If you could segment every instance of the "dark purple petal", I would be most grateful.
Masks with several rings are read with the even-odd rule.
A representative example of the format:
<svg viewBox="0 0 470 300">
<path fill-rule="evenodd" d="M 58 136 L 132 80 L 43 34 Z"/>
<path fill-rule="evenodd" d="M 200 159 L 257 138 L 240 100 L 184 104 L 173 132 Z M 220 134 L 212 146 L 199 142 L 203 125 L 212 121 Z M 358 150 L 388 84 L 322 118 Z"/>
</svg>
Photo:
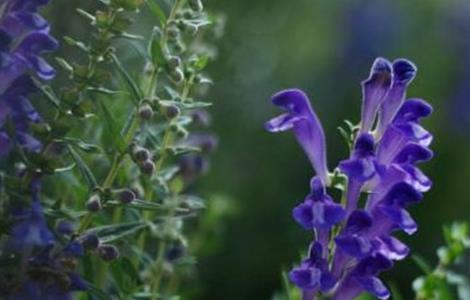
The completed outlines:
<svg viewBox="0 0 470 300">
<path fill-rule="evenodd" d="M 364 289 L 373 295 L 380 299 L 387 299 L 390 297 L 390 293 L 386 286 L 383 283 L 379 278 L 372 276 L 368 276 L 366 277 L 358 277 L 357 279 Z"/>
<path fill-rule="evenodd" d="M 3 156 L 9 153 L 12 147 L 10 138 L 8 136 L 5 132 L 0 132 L 0 156 Z"/>
<path fill-rule="evenodd" d="M 295 285 L 304 290 L 312 290 L 318 287 L 321 279 L 321 271 L 317 268 L 306 268 L 301 267 L 295 268 L 289 273 L 289 278 Z"/>
<path fill-rule="evenodd" d="M 417 190 L 411 185 L 405 182 L 400 182 L 392 186 L 381 202 L 382 204 L 391 205 L 397 205 L 401 207 L 405 206 L 412 203 L 421 201 L 423 197 L 422 193 Z"/>
<path fill-rule="evenodd" d="M 53 37 L 46 33 L 40 32 L 33 32 L 24 38 L 18 46 L 15 51 L 25 56 L 32 56 L 41 54 L 47 52 L 53 51 L 57 49 L 59 45 L 57 41 Z"/>
<path fill-rule="evenodd" d="M 417 231 L 417 225 L 410 215 L 405 209 L 386 206 L 382 206 L 379 208 L 382 213 L 390 219 L 397 228 L 401 229 L 410 235 Z"/>
<path fill-rule="evenodd" d="M 421 192 L 425 192 L 429 191 L 432 185 L 432 181 L 419 169 L 411 164 L 406 164 L 408 165 L 402 165 L 401 168 L 405 171 L 407 172 L 408 176 L 406 180 L 410 185 L 411 185 L 417 190 Z"/>
<path fill-rule="evenodd" d="M 309 254 L 308 259 L 312 262 L 310 263 L 315 263 L 321 260 L 322 259 L 323 249 L 322 245 L 318 242 L 314 241 L 316 242 L 312 242 L 309 248 Z"/>
<path fill-rule="evenodd" d="M 324 272 L 326 271 L 322 272 L 320 280 L 320 290 L 323 292 L 327 292 L 333 288 L 336 284 L 337 283 L 337 279 L 329 272 Z"/>
<path fill-rule="evenodd" d="M 379 238 L 381 245 L 379 252 L 391 260 L 401 260 L 408 256 L 409 252 L 409 248 L 403 243 L 397 239 L 391 236 L 383 236 Z"/>
<path fill-rule="evenodd" d="M 325 229 L 330 228 L 339 222 L 344 218 L 345 214 L 345 209 L 340 205 L 335 203 L 329 202 L 314 201 L 309 201 L 301 204 L 294 208 L 293 212 L 293 216 L 296 221 L 306 229 L 321 228 Z"/>
<path fill-rule="evenodd" d="M 326 147 L 324 133 L 321 124 L 311 106 L 308 98 L 306 94 L 300 90 L 296 89 L 292 89 L 282 91 L 272 97 L 272 101 L 275 105 L 280 107 L 287 111 L 287 114 L 284 114 L 267 122 L 266 127 L 268 131 L 275 132 L 293 129 L 297 139 L 311 162 L 316 172 L 327 186 L 329 183 L 328 171 L 326 161 Z"/>
<path fill-rule="evenodd" d="M 392 69 L 391 63 L 387 60 L 383 58 L 377 58 L 374 62 L 370 72 L 369 78 L 362 83 L 363 102 L 362 106 L 361 127 L 361 132 L 367 132 L 371 130 L 374 121 L 376 117 L 377 111 L 391 85 Z"/>
<path fill-rule="evenodd" d="M 339 169 L 350 178 L 356 180 L 363 182 L 368 180 L 372 178 L 375 174 L 375 165 L 373 159 L 367 158 L 369 159 L 351 159 L 340 162 Z"/>
<path fill-rule="evenodd" d="M 423 100 L 419 99 L 409 99 L 403 103 L 396 115 L 393 122 L 403 123 L 412 122 L 418 122 L 421 118 L 429 116 L 432 112 L 432 106 Z"/>
<path fill-rule="evenodd" d="M 394 163 L 403 164 L 411 164 L 428 161 L 433 158 L 433 152 L 428 148 L 420 145 L 416 143 L 409 143 L 396 155 L 393 161 Z"/>
<path fill-rule="evenodd" d="M 343 251 L 349 255 L 356 258 L 362 258 L 370 255 L 373 249 L 371 242 L 366 238 L 359 235 L 343 235 L 335 238 L 336 245 Z"/>
<path fill-rule="evenodd" d="M 362 133 L 360 134 L 359 134 L 356 140 L 354 147 L 354 155 L 358 157 L 364 157 L 374 155 L 374 148 L 375 142 L 374 138 L 371 134 L 367 133 Z"/>
<path fill-rule="evenodd" d="M 392 85 L 387 95 L 383 101 L 380 108 L 378 128 L 377 127 L 378 136 L 382 136 L 386 129 L 393 119 L 405 99 L 407 86 L 414 78 L 417 70 L 416 66 L 410 61 L 403 59 L 399 59 L 393 62 L 393 80 Z"/>
<path fill-rule="evenodd" d="M 362 233 L 367 230 L 372 226 L 372 219 L 371 215 L 367 212 L 363 210 L 354 210 L 350 215 L 347 222 L 344 230 L 345 234 L 355 234 Z"/>
<path fill-rule="evenodd" d="M 326 189 L 324 184 L 319 176 L 315 176 L 311 179 L 310 184 L 310 191 L 311 189 L 310 198 L 314 201 L 320 201 L 324 200 L 327 195 L 326 194 Z"/>
</svg>

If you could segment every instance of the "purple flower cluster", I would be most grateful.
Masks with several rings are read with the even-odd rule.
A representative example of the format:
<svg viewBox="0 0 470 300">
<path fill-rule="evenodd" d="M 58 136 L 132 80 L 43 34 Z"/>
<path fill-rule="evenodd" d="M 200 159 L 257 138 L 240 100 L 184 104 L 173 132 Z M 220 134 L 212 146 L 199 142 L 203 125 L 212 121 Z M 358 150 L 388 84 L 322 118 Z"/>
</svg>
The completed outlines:
<svg viewBox="0 0 470 300">
<path fill-rule="evenodd" d="M 37 12 L 38 7 L 47 4 L 48 0 L 6 0 L 0 2 L 0 155 L 6 155 L 15 144 L 30 151 L 38 151 L 42 145 L 29 133 L 29 124 L 32 122 L 36 123 L 41 121 L 40 116 L 26 97 L 36 89 L 31 77 L 31 72 L 35 73 L 39 78 L 47 80 L 52 78 L 55 74 L 54 69 L 39 55 L 56 49 L 58 45 L 57 41 L 49 35 L 49 24 Z"/>
<path fill-rule="evenodd" d="M 43 212 L 39 197 L 40 184 L 38 180 L 34 180 L 31 186 L 32 201 L 30 206 L 26 207 L 22 204 L 13 204 L 9 209 L 13 224 L 10 230 L 8 239 L 3 250 L 7 256 L 19 258 L 20 263 L 19 277 L 6 287 L 0 285 L 0 294 L 5 295 L 7 300 L 34 299 L 67 300 L 72 298 L 72 291 L 87 290 L 87 284 L 75 271 L 78 259 L 82 256 L 86 247 L 85 239 L 78 239 L 62 244 L 56 241 L 55 235 L 48 228 Z"/>
<path fill-rule="evenodd" d="M 406 87 L 415 78 L 416 68 L 409 60 L 399 59 L 392 62 L 379 57 L 373 64 L 369 78 L 362 83 L 363 101 L 361 123 L 354 137 L 354 142 L 350 157 L 340 162 L 337 170 L 348 178 L 341 204 L 334 201 L 326 192 L 333 175 L 329 174 L 326 162 L 325 138 L 322 127 L 310 104 L 309 100 L 303 92 L 295 89 L 282 91 L 274 96 L 272 100 L 275 105 L 285 109 L 286 113 L 269 121 L 266 125 L 267 131 L 276 132 L 292 129 L 311 162 L 317 174 L 311 181 L 311 191 L 304 201 L 293 209 L 293 217 L 302 227 L 315 233 L 315 238 L 310 247 L 307 258 L 289 273 L 290 280 L 303 290 L 305 300 L 315 299 L 319 292 L 336 300 L 353 299 L 366 290 L 380 299 L 389 299 L 390 292 L 378 276 L 383 271 L 390 269 L 395 262 L 406 257 L 409 252 L 408 247 L 392 235 L 398 229 L 412 235 L 417 229 L 417 225 L 406 209 L 408 205 L 418 202 L 423 198 L 423 193 L 430 189 L 431 181 L 416 167 L 417 163 L 430 160 L 433 154 L 429 148 L 433 136 L 419 124 L 421 118 L 429 116 L 432 111 L 431 105 L 420 99 L 406 99 Z M 362 194 L 366 195 L 365 204 L 360 199 Z"/>
</svg>

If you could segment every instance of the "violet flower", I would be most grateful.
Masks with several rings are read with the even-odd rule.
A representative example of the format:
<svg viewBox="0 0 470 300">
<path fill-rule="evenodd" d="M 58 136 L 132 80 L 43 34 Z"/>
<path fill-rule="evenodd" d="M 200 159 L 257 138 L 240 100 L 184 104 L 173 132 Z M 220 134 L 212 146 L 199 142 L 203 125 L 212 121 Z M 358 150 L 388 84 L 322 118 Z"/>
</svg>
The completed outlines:
<svg viewBox="0 0 470 300">
<path fill-rule="evenodd" d="M 290 272 L 289 279 L 302 290 L 304 300 L 311 300 L 320 295 L 336 300 L 351 300 L 366 291 L 380 299 L 388 299 L 391 293 L 379 277 L 380 273 L 393 267 L 395 261 L 404 259 L 409 253 L 408 247 L 392 235 L 398 229 L 412 235 L 417 229 L 417 225 L 406 209 L 410 205 L 422 200 L 423 194 L 431 188 L 431 181 L 418 169 L 417 164 L 431 159 L 433 154 L 429 147 L 433 136 L 420 125 L 420 119 L 431 115 L 432 107 L 421 99 L 409 99 L 405 101 L 406 88 L 415 76 L 416 68 L 409 60 L 397 59 L 392 63 L 380 57 L 373 64 L 369 78 L 363 82 L 363 103 L 360 129 L 354 137 L 354 144 L 349 158 L 340 162 L 337 171 L 347 176 L 342 203 L 335 202 L 327 193 L 326 189 L 332 180 L 326 169 L 326 151 L 322 127 L 311 107 L 307 96 L 300 90 L 285 90 L 273 96 L 273 103 L 288 112 L 268 122 L 266 126 L 269 131 L 274 132 L 292 129 L 311 162 L 317 174 L 311 181 L 311 192 L 304 201 L 292 210 L 294 218 L 304 229 L 314 231 L 314 238 L 307 258 Z M 359 199 L 362 193 L 367 193 L 365 205 L 361 205 Z"/>
<path fill-rule="evenodd" d="M 40 78 L 46 80 L 52 79 L 56 71 L 39 55 L 57 49 L 58 43 L 49 33 L 49 24 L 37 13 L 38 7 L 47 4 L 48 0 L 7 0 L 0 3 L 0 155 L 6 155 L 15 144 L 30 151 L 38 151 L 42 145 L 28 132 L 30 122 L 40 122 L 41 118 L 27 98 L 28 94 L 34 91 L 35 87 L 29 74 L 33 72 Z M 6 125 L 11 122 L 12 129 L 7 130 Z"/>
</svg>

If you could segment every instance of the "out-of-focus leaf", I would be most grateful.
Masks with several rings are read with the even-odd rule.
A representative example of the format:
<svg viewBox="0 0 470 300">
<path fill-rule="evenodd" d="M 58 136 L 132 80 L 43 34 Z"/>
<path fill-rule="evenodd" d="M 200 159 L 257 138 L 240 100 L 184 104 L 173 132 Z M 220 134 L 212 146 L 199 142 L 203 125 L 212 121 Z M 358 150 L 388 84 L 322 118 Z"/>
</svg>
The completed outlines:
<svg viewBox="0 0 470 300">
<path fill-rule="evenodd" d="M 111 136 L 113 141 L 119 150 L 122 152 L 126 150 L 126 146 L 123 137 L 122 137 L 120 132 L 119 127 L 115 119 L 104 103 L 100 101 L 100 105 L 103 112 L 104 119 L 107 125 L 108 130 Z"/>
<path fill-rule="evenodd" d="M 161 34 L 160 30 L 158 27 L 154 27 L 148 46 L 148 52 L 149 56 L 151 59 L 153 64 L 157 66 L 163 66 L 165 63 L 165 56 L 160 42 Z"/>
<path fill-rule="evenodd" d="M 68 149 L 72 157 L 75 162 L 81 173 L 85 179 L 89 187 L 89 189 L 94 189 L 97 185 L 98 187 L 97 181 L 94 176 L 90 169 L 86 164 L 81 157 L 74 149 L 71 145 L 68 145 Z"/>
<path fill-rule="evenodd" d="M 127 84 L 131 93 L 132 97 L 131 98 L 136 105 L 138 104 L 143 97 L 143 93 L 142 92 L 134 80 L 127 71 L 120 61 L 117 56 L 113 54 L 111 56 L 116 65 L 119 72 Z"/>
<path fill-rule="evenodd" d="M 127 204 L 124 204 L 118 201 L 109 201 L 105 204 L 111 206 L 113 206 L 117 207 L 117 206 L 121 207 L 138 209 L 139 210 L 160 211 L 164 209 L 165 209 L 161 204 L 153 202 L 138 199 L 134 199 L 131 203 Z"/>
<path fill-rule="evenodd" d="M 108 225 L 103 226 L 94 228 L 93 230 L 100 238 L 103 243 L 107 243 L 115 241 L 123 238 L 129 235 L 135 234 L 137 232 L 147 227 L 149 225 L 145 222 L 140 221 L 136 222 L 132 222 L 120 224 Z"/>
<path fill-rule="evenodd" d="M 147 5 L 154 16 L 158 18 L 162 26 L 164 26 L 166 23 L 167 19 L 166 15 L 162 9 L 161 8 L 159 4 L 157 4 L 155 0 L 145 0 L 146 5 Z"/>
</svg>

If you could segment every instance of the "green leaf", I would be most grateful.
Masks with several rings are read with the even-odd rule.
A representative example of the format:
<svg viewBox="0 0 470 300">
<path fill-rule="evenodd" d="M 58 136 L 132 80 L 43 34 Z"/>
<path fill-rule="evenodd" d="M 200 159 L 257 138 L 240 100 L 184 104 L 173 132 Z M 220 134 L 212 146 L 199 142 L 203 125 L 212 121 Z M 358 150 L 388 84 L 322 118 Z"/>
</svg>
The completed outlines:
<svg viewBox="0 0 470 300">
<path fill-rule="evenodd" d="M 39 88 L 41 92 L 46 98 L 48 100 L 57 108 L 60 109 L 61 107 L 60 101 L 59 99 L 52 88 L 49 86 L 43 84 L 38 80 L 33 77 L 31 77 L 33 80 L 36 86 Z"/>
<path fill-rule="evenodd" d="M 81 157 L 74 149 L 71 145 L 68 145 L 67 147 L 72 157 L 79 169 L 82 175 L 85 179 L 88 185 L 90 190 L 91 190 L 98 186 L 98 184 L 93 174 L 90 169 L 86 164 Z"/>
<path fill-rule="evenodd" d="M 167 20 L 167 18 L 164 12 L 159 5 L 160 4 L 157 4 L 155 0 L 145 0 L 145 2 L 148 7 L 155 17 L 159 19 L 161 26 L 163 26 L 166 24 Z"/>
<path fill-rule="evenodd" d="M 123 138 L 120 133 L 118 124 L 117 123 L 111 113 L 103 102 L 99 101 L 100 106 L 103 112 L 103 115 L 107 125 L 108 130 L 111 136 L 113 141 L 120 152 L 124 152 L 126 150 L 126 146 Z"/>
<path fill-rule="evenodd" d="M 90 48 L 83 43 L 83 42 L 75 40 L 72 38 L 68 36 L 65 36 L 64 38 L 65 42 L 71 46 L 73 46 L 78 48 L 88 53 L 90 50 Z"/>
<path fill-rule="evenodd" d="M 124 204 L 118 201 L 109 201 L 105 204 L 108 206 L 108 205 L 112 207 L 118 207 L 131 208 L 140 210 L 157 211 L 161 211 L 165 209 L 165 207 L 158 203 L 142 200 L 138 199 L 134 199 L 131 203 L 127 204 Z"/>
<path fill-rule="evenodd" d="M 75 146 L 81 150 L 88 153 L 98 153 L 102 152 L 102 149 L 98 146 L 93 144 L 87 143 L 80 139 L 79 138 L 65 137 L 62 141 L 64 142 Z"/>
<path fill-rule="evenodd" d="M 136 106 L 140 102 L 143 97 L 143 93 L 142 92 L 136 83 L 130 75 L 117 57 L 116 55 L 112 54 L 111 56 L 117 67 L 121 75 L 126 82 L 130 90 L 132 96 L 131 98 Z"/>
<path fill-rule="evenodd" d="M 106 293 L 92 284 L 90 283 L 88 283 L 88 288 L 87 292 L 93 296 L 94 296 L 100 300 L 113 300 L 113 298 L 107 293 Z"/>
<path fill-rule="evenodd" d="M 58 57 L 55 58 L 55 59 L 58 64 L 66 71 L 70 73 L 73 73 L 73 68 L 65 59 Z"/>
<path fill-rule="evenodd" d="M 138 221 L 136 222 L 132 222 L 120 224 L 108 225 L 103 226 L 94 228 L 93 230 L 99 237 L 101 242 L 105 243 L 109 243 L 123 238 L 129 235 L 132 235 L 148 226 L 147 222 Z"/>
<path fill-rule="evenodd" d="M 131 261 L 125 257 L 121 257 L 116 261 L 111 264 L 111 270 L 113 277 L 116 282 L 116 286 L 123 294 L 128 295 L 133 293 L 136 289 L 137 285 L 139 281 L 139 275 Z"/>
<path fill-rule="evenodd" d="M 152 33 L 148 46 L 148 52 L 149 56 L 151 59 L 152 63 L 156 66 L 163 66 L 166 62 L 164 52 L 161 46 L 160 40 L 161 36 L 161 32 L 159 28 L 158 27 L 154 27 Z"/>
<path fill-rule="evenodd" d="M 426 274 L 428 274 L 432 273 L 432 268 L 428 262 L 421 256 L 418 254 L 413 254 L 412 257 L 412 259 L 415 263 L 421 270 L 423 272 Z"/>
</svg>

